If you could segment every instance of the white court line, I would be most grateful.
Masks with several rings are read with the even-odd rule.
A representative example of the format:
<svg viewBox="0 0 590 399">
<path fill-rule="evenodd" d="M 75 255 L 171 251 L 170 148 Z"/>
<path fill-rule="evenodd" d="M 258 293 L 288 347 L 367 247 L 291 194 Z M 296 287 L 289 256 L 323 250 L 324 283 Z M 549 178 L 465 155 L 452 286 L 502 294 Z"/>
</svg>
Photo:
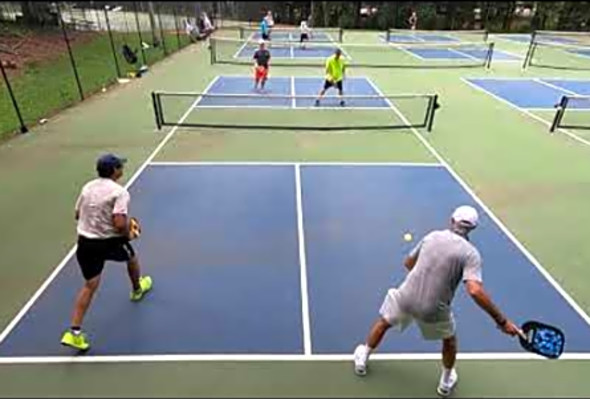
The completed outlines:
<svg viewBox="0 0 590 399">
<path fill-rule="evenodd" d="M 76 245 L 74 245 L 67 254 L 28 301 L 5 328 L 0 335 L 0 346 L 7 337 L 44 292 L 63 269 L 76 252 Z M 179 126 L 174 126 L 132 176 L 125 185 L 125 189 L 129 189 L 145 169 L 172 137 Z M 189 115 L 193 110 L 193 106 L 200 100 L 200 96 L 195 101 L 179 119 L 179 123 L 182 123 Z M 220 78 L 217 75 L 209 84 L 204 91 L 207 91 Z"/>
<path fill-rule="evenodd" d="M 195 166 L 289 166 L 291 167 L 296 165 L 305 166 L 342 166 L 347 167 L 351 166 L 360 167 L 373 167 L 386 166 L 409 167 L 432 167 L 439 168 L 444 166 L 438 163 L 398 162 L 316 162 L 300 162 L 268 161 L 246 161 L 236 162 L 214 161 L 154 161 L 150 163 L 150 167 L 172 167 Z"/>
<path fill-rule="evenodd" d="M 300 280 L 302 316 L 304 355 L 312 355 L 311 325 L 310 320 L 307 269 L 303 215 L 302 190 L 300 164 L 294 164 L 296 197 L 297 221 L 298 242 L 300 269 Z"/>
<path fill-rule="evenodd" d="M 414 52 L 403 47 L 405 46 L 401 45 L 397 45 L 394 43 L 388 43 L 391 47 L 406 53 L 413 57 L 423 61 L 427 61 L 431 59 L 425 58 Z M 409 43 L 412 44 L 414 43 Z"/>
<path fill-rule="evenodd" d="M 571 95 L 578 95 L 578 94 L 572 91 L 553 84 L 546 82 L 540 78 L 533 78 L 532 80 L 540 84 L 544 85 L 553 89 L 556 89 L 562 92 L 564 92 Z"/>
<path fill-rule="evenodd" d="M 551 128 L 552 122 L 546 120 L 534 114 L 527 109 L 521 108 L 507 100 L 475 84 L 464 78 L 460 78 L 471 87 L 488 95 L 503 103 L 508 105 L 512 108 L 547 126 Z M 567 130 L 562 128 L 558 128 L 557 130 L 563 133 L 572 139 L 581 143 L 587 146 L 590 146 L 590 141 L 580 137 L 577 135 Z M 586 319 L 590 323 L 590 319 Z M 495 80 L 501 80 L 500 78 Z M 544 111 L 548 111 L 545 108 Z M 528 80 L 533 80 L 531 79 L 525 79 Z"/>
<path fill-rule="evenodd" d="M 308 355 L 302 354 L 167 354 L 161 355 L 115 355 L 109 356 L 95 355 L 68 356 L 24 357 L 0 357 L 0 365 L 35 364 L 112 363 L 132 363 L 179 362 L 349 362 L 353 360 L 353 354 L 314 354 Z M 529 360 L 547 361 L 547 359 L 531 353 L 517 352 L 499 353 L 457 353 L 457 360 L 486 360 L 490 361 L 515 360 Z M 440 361 L 441 353 L 424 353 L 420 354 L 414 353 L 375 353 L 371 355 L 371 361 Z M 590 360 L 590 353 L 564 353 L 561 357 L 552 362 Z"/>
<path fill-rule="evenodd" d="M 291 100 L 291 107 L 293 108 L 297 108 L 296 106 L 295 91 L 296 93 L 295 82 L 295 77 L 293 76 L 291 76 L 291 95 L 293 96 Z"/>
<path fill-rule="evenodd" d="M 250 58 L 245 55 L 240 55 L 242 51 L 246 48 L 249 42 L 249 41 L 246 40 L 244 43 L 237 51 L 233 56 L 234 59 L 246 58 Z"/>
<path fill-rule="evenodd" d="M 444 165 L 449 172 L 454 178 L 488 215 L 502 231 L 525 256 L 529 261 L 546 279 L 553 287 L 578 314 L 590 327 L 590 317 L 577 303 L 559 284 L 551 275 L 514 235 L 510 231 L 506 226 L 476 194 L 467 184 L 451 167 L 436 150 L 414 127 L 409 128 L 414 134 L 439 162 Z M 405 124 L 410 125 L 409 121 L 396 108 L 392 108 L 400 117 Z M 379 89 L 371 80 L 371 83 L 378 92 Z M 466 79 L 462 78 L 465 82 L 470 83 Z"/>
<path fill-rule="evenodd" d="M 458 50 L 453 49 L 449 48 L 446 48 L 450 51 L 463 56 L 474 60 L 481 61 L 483 62 L 484 61 L 476 57 Z"/>
</svg>

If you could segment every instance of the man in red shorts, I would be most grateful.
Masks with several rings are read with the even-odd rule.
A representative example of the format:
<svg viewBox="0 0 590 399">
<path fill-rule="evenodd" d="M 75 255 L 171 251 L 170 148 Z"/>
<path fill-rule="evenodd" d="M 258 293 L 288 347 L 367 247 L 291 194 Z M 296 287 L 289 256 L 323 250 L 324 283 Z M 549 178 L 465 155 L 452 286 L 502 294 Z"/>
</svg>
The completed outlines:
<svg viewBox="0 0 590 399">
<path fill-rule="evenodd" d="M 258 90 L 258 86 L 260 83 L 260 89 L 263 90 L 268 76 L 269 66 L 269 62 L 271 57 L 270 53 L 266 48 L 264 40 L 260 40 L 259 49 L 255 53 L 253 57 L 255 61 L 254 69 L 255 77 L 255 81 L 254 90 Z"/>
</svg>

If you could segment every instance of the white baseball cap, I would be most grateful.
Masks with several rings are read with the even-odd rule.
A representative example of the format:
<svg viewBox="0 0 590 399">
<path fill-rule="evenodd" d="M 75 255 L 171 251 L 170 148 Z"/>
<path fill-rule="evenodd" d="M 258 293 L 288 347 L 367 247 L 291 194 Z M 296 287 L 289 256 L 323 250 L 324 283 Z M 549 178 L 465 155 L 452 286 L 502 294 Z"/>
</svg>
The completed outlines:
<svg viewBox="0 0 590 399">
<path fill-rule="evenodd" d="M 470 206 L 466 205 L 462 205 L 455 209 L 452 215 L 452 219 L 457 223 L 462 224 L 466 224 L 474 228 L 478 225 L 478 213 L 476 209 Z"/>
<path fill-rule="evenodd" d="M 259 44 L 265 44 L 265 40 L 264 39 L 260 39 L 259 42 Z"/>
</svg>

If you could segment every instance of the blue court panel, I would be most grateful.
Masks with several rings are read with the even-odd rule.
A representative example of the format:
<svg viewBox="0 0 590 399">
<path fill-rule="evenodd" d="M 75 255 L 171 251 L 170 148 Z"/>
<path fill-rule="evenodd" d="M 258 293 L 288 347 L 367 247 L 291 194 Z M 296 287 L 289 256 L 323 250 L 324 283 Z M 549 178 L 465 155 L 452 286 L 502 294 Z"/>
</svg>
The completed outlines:
<svg viewBox="0 0 590 399">
<path fill-rule="evenodd" d="M 590 95 L 590 80 L 584 80 L 556 79 L 544 78 L 543 81 L 562 88 L 569 91 L 579 95 Z"/>
<path fill-rule="evenodd" d="M 571 52 L 578 55 L 583 57 L 587 57 L 590 58 L 590 48 L 588 49 L 580 49 L 569 51 Z"/>
<path fill-rule="evenodd" d="M 434 228 L 446 228 L 452 210 L 459 204 L 471 204 L 480 210 L 481 225 L 472 235 L 472 240 L 483 256 L 484 283 L 498 305 L 517 322 L 533 319 L 543 320 L 562 327 L 567 337 L 566 352 L 590 352 L 590 328 L 452 177 L 444 167 L 353 166 L 303 166 L 301 170 L 312 341 L 314 353 L 352 353 L 356 344 L 364 342 L 371 326 L 378 316 L 378 310 L 388 289 L 399 284 L 406 274 L 402 265 L 403 257 L 412 247 L 401 240 L 404 232 L 411 231 L 417 239 Z M 523 352 L 517 341 L 502 334 L 490 319 L 465 293 L 460 286 L 454 306 L 461 352 Z M 388 333 L 378 353 L 436 353 L 440 351 L 440 342 L 423 341 L 418 329 L 414 326 L 403 334 Z"/>
<path fill-rule="evenodd" d="M 209 89 L 207 93 L 214 94 L 253 94 L 250 96 L 241 98 L 239 97 L 203 97 L 197 107 L 225 106 L 240 107 L 248 106 L 265 107 L 291 107 L 291 98 L 269 98 L 263 95 L 260 95 L 253 90 L 253 79 L 248 77 L 238 76 L 224 76 L 218 78 L 215 82 Z M 290 95 L 291 91 L 291 78 L 287 77 L 273 77 L 267 81 L 265 88 L 266 94 L 277 95 Z"/>
<path fill-rule="evenodd" d="M 531 37 L 531 35 L 527 34 L 501 34 L 503 35 L 498 35 L 498 37 L 521 43 L 530 43 Z"/>
<path fill-rule="evenodd" d="M 522 60 L 522 58 L 518 56 L 511 54 L 498 50 L 494 50 L 492 55 L 493 61 L 513 61 Z M 488 49 L 462 49 L 458 50 L 464 54 L 482 60 L 482 63 L 486 58 L 488 53 Z"/>
<path fill-rule="evenodd" d="M 284 41 L 288 41 L 299 40 L 301 35 L 300 31 L 284 32 L 271 31 L 271 40 Z M 312 29 L 311 37 L 311 41 L 332 41 L 335 39 L 325 32 L 314 32 Z M 262 34 L 258 31 L 253 33 L 249 39 L 250 40 L 258 40 L 262 38 Z"/>
<path fill-rule="evenodd" d="M 324 59 L 333 55 L 337 47 L 336 46 L 312 44 L 308 44 L 307 48 L 303 48 L 298 45 L 293 45 L 293 58 L 320 58 Z"/>
<path fill-rule="evenodd" d="M 490 93 L 503 99 L 520 108 L 550 109 L 554 109 L 555 104 L 559 102 L 562 96 L 569 93 L 550 87 L 530 79 L 476 79 L 468 79 L 468 81 Z"/>
<path fill-rule="evenodd" d="M 108 355 L 230 353 L 264 353 L 297 354 L 303 352 L 300 287 L 294 167 L 290 166 L 261 167 L 249 166 L 202 166 L 160 167 L 150 166 L 131 187 L 132 214 L 138 216 L 144 227 L 142 237 L 136 245 L 144 271 L 154 277 L 154 290 L 140 303 L 131 303 L 129 299 L 130 288 L 125 269 L 121 264 L 108 264 L 98 294 L 88 315 L 85 326 L 94 345 L 89 354 Z M 73 353 L 59 344 L 63 330 L 67 328 L 75 296 L 83 281 L 76 260 L 72 259 L 0 347 L 0 356 L 41 356 L 68 355 Z"/>
<path fill-rule="evenodd" d="M 460 40 L 451 36 L 432 34 L 418 34 L 414 35 L 402 34 L 389 34 L 389 41 L 393 43 L 409 43 L 416 42 L 414 43 L 427 42 L 459 42 Z M 384 39 L 386 36 L 380 36 Z"/>
<path fill-rule="evenodd" d="M 367 99 L 348 99 L 346 107 L 364 107 L 390 109 L 390 107 L 386 100 L 382 97 L 366 78 L 357 78 L 349 77 L 344 80 L 343 88 L 345 95 L 355 95 L 376 96 L 375 98 Z M 313 107 L 318 92 L 324 83 L 324 79 L 312 77 L 295 77 L 295 94 L 299 95 L 314 96 L 314 98 L 296 99 L 296 107 Z M 321 102 L 321 106 L 326 107 L 339 107 L 339 100 L 336 89 L 331 88 Z"/>
<path fill-rule="evenodd" d="M 415 48 L 407 48 L 406 50 L 411 53 L 419 57 L 426 59 L 447 59 L 445 60 L 454 59 L 473 59 L 467 55 L 460 52 L 445 48 L 421 48 L 417 47 Z"/>
<path fill-rule="evenodd" d="M 271 53 L 271 57 L 278 58 L 290 58 L 292 54 L 291 51 L 292 51 L 291 46 L 285 45 L 271 45 L 267 47 L 270 53 Z M 234 58 L 253 58 L 254 54 L 259 47 L 256 45 L 246 45 L 238 51 Z"/>
</svg>

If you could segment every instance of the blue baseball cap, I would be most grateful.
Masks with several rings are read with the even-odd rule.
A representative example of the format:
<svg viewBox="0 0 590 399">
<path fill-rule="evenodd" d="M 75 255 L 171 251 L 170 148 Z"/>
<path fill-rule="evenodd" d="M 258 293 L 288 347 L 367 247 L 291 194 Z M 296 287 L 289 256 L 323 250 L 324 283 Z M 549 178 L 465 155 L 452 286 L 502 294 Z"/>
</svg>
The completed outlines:
<svg viewBox="0 0 590 399">
<path fill-rule="evenodd" d="M 111 176 L 115 170 L 121 168 L 128 160 L 110 153 L 100 156 L 97 161 L 96 168 L 99 175 L 105 177 Z"/>
</svg>

